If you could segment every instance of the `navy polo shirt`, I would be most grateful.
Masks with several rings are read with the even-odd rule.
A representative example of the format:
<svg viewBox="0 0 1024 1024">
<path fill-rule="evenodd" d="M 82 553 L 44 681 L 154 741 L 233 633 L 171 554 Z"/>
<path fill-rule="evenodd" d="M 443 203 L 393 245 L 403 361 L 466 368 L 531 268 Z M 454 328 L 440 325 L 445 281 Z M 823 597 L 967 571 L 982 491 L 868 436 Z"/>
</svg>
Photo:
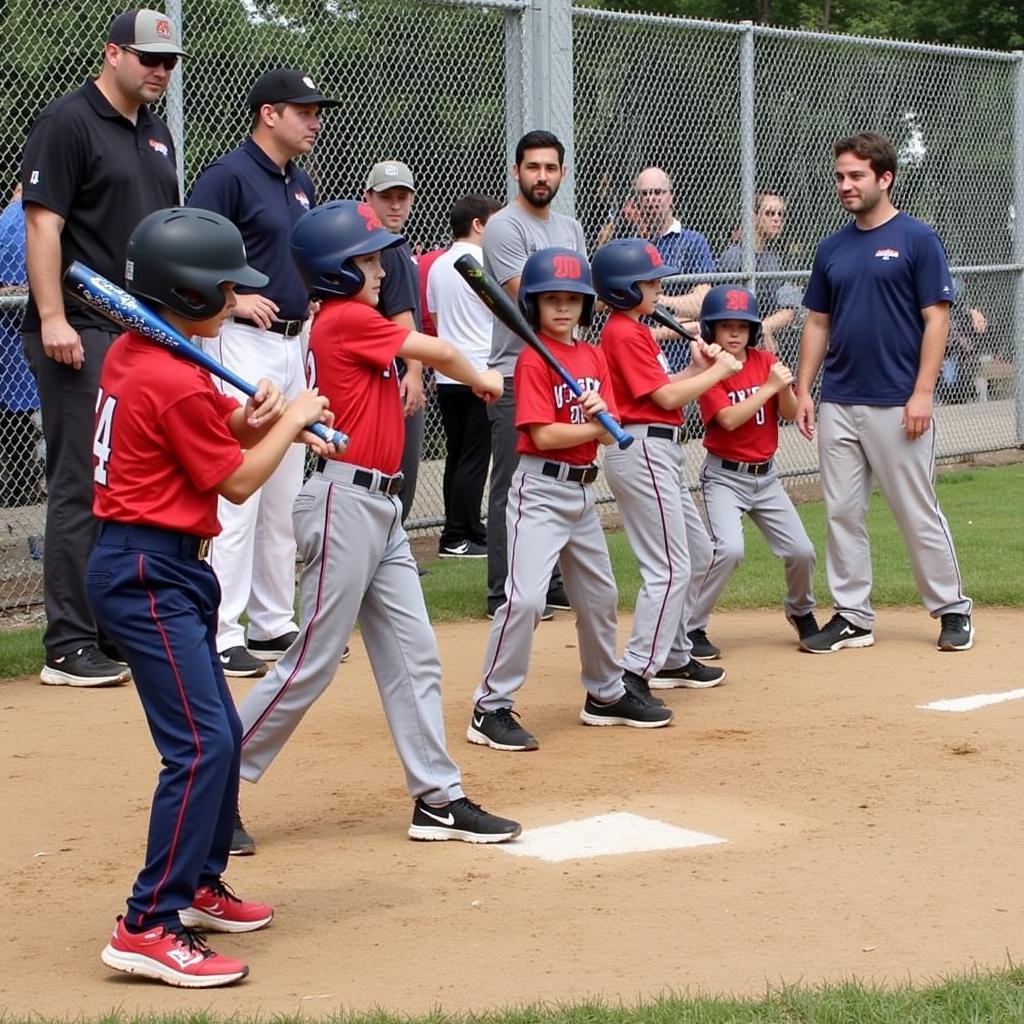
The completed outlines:
<svg viewBox="0 0 1024 1024">
<path fill-rule="evenodd" d="M 29 134 L 22 162 L 23 204 L 36 203 L 65 218 L 61 239 L 61 270 L 76 259 L 123 287 L 126 242 L 141 219 L 158 209 L 179 205 L 179 196 L 173 140 L 164 122 L 143 105 L 134 124 L 111 106 L 92 80 L 80 89 L 49 104 L 36 119 Z M 93 327 L 114 330 L 107 318 L 65 295 L 67 321 L 75 328 Z M 22 330 L 37 333 L 41 327 L 35 304 L 30 295 Z"/>
<path fill-rule="evenodd" d="M 219 213 L 234 223 L 243 237 L 248 263 L 269 277 L 269 283 L 263 288 L 238 288 L 238 292 L 259 292 L 279 305 L 278 318 L 282 320 L 305 319 L 308 308 L 308 292 L 291 257 L 290 243 L 292 228 L 296 221 L 316 203 L 314 186 L 308 174 L 289 161 L 283 171 L 250 137 L 238 148 L 212 163 L 196 181 L 187 205 Z"/>
</svg>

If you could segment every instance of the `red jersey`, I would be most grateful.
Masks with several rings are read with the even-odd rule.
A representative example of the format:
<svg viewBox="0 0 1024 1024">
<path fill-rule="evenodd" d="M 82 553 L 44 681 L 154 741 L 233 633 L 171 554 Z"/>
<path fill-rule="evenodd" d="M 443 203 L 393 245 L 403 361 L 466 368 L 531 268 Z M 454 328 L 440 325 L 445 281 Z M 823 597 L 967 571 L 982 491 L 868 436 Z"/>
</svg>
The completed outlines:
<svg viewBox="0 0 1024 1024">
<path fill-rule="evenodd" d="M 229 429 L 228 419 L 239 403 L 217 391 L 206 371 L 138 335 L 127 333 L 117 338 L 105 356 L 97 399 L 94 444 L 94 514 L 101 519 L 140 524 L 206 537 L 220 533 L 217 512 L 218 493 L 215 488 L 243 463 L 240 444 Z"/>
<path fill-rule="evenodd" d="M 564 449 L 539 450 L 534 444 L 528 426 L 554 423 L 583 424 L 587 422 L 578 401 L 562 378 L 530 346 L 525 346 L 518 357 L 514 371 L 515 424 L 520 431 L 516 452 L 577 465 L 591 465 L 596 458 L 598 443 L 596 439 Z M 559 361 L 576 379 L 582 390 L 598 391 L 607 404 L 609 414 L 617 419 L 607 362 L 600 348 L 579 342 L 565 344 L 541 335 L 541 339 L 545 342 Z"/>
<path fill-rule="evenodd" d="M 775 355 L 758 348 L 748 348 L 746 361 L 739 371 L 713 386 L 699 398 L 700 411 L 706 428 L 704 446 L 711 453 L 725 459 L 744 462 L 763 462 L 773 457 L 778 447 L 778 401 L 775 395 L 748 421 L 733 431 L 726 431 L 714 419 L 719 410 L 738 404 L 759 390 L 767 379 L 772 365 L 776 360 Z"/>
<path fill-rule="evenodd" d="M 601 333 L 600 344 L 608 364 L 612 386 L 624 424 L 640 424 L 657 423 L 678 426 L 683 422 L 682 409 L 663 410 L 650 396 L 652 392 L 669 382 L 669 368 L 667 360 L 649 328 L 620 311 L 613 311 Z"/>
<path fill-rule="evenodd" d="M 435 261 L 448 251 L 448 247 L 442 247 L 430 251 L 414 258 L 418 269 L 419 289 L 419 303 L 421 327 L 423 333 L 436 337 L 437 333 L 436 325 L 430 312 L 427 297 L 427 288 L 429 271 Z"/>
<path fill-rule="evenodd" d="M 395 324 L 366 303 L 348 299 L 330 299 L 325 302 L 312 326 L 306 362 L 307 383 L 328 397 L 335 419 L 335 428 L 350 436 L 349 446 L 339 460 L 392 475 L 399 470 L 405 439 L 404 417 L 395 357 L 411 330 Z"/>
</svg>

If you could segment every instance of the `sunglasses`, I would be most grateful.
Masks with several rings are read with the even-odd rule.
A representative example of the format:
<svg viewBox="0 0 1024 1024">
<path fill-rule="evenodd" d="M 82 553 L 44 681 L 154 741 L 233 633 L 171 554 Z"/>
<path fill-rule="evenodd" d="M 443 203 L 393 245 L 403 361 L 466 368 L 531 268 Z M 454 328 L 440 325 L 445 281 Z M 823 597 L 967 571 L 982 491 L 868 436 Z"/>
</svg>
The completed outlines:
<svg viewBox="0 0 1024 1024">
<path fill-rule="evenodd" d="M 643 197 L 653 196 L 658 197 L 664 195 L 669 194 L 671 190 L 662 188 L 652 188 L 648 189 L 642 189 L 636 190 L 636 196 Z"/>
<path fill-rule="evenodd" d="M 162 66 L 166 70 L 171 71 L 176 67 L 179 57 L 175 54 L 148 53 L 142 52 L 132 47 L 122 45 L 121 49 L 134 55 L 142 66 L 148 68 L 156 68 Z"/>
</svg>

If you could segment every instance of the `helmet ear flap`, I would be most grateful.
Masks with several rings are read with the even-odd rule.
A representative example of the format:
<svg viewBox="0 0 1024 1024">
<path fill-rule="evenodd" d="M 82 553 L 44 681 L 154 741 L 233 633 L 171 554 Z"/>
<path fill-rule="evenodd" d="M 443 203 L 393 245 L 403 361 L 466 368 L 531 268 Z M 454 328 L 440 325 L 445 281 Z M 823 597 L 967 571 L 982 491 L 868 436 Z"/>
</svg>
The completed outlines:
<svg viewBox="0 0 1024 1024">
<path fill-rule="evenodd" d="M 702 340 L 709 344 L 713 343 L 714 339 L 714 322 L 702 318 L 699 322 L 700 326 L 700 333 Z"/>
<path fill-rule="evenodd" d="M 520 307 L 527 321 L 534 330 L 539 329 L 539 312 L 537 303 L 535 297 L 531 294 L 522 294 L 519 300 Z"/>
</svg>

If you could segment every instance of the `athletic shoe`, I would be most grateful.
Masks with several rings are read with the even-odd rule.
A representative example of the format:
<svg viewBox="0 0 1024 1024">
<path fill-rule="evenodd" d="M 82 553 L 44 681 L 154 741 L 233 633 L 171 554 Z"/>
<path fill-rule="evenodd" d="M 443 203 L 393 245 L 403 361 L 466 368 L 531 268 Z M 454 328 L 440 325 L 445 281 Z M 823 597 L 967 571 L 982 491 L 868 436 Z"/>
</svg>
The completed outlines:
<svg viewBox="0 0 1024 1024">
<path fill-rule="evenodd" d="M 801 649 L 810 653 L 829 653 L 841 650 L 846 647 L 861 648 L 873 646 L 874 638 L 871 630 L 855 626 L 837 612 L 819 632 L 808 638 L 799 640 Z"/>
<path fill-rule="evenodd" d="M 458 840 L 471 843 L 496 843 L 516 839 L 522 832 L 520 823 L 491 814 L 464 797 L 441 806 L 431 806 L 420 799 L 416 801 L 413 818 L 407 834 L 411 839 L 423 841 L 437 841 Z"/>
<path fill-rule="evenodd" d="M 40 677 L 41 682 L 48 685 L 63 685 L 77 687 L 100 687 L 121 685 L 131 680 L 131 671 L 127 666 L 114 661 L 101 652 L 97 645 L 88 645 L 60 657 L 47 656 Z"/>
<path fill-rule="evenodd" d="M 256 658 L 265 661 L 276 661 L 285 653 L 298 636 L 298 631 L 294 630 L 275 638 L 264 640 L 258 640 L 248 639 L 246 647 L 247 652 Z"/>
<path fill-rule="evenodd" d="M 263 903 L 240 900 L 222 880 L 212 885 L 204 886 L 197 890 L 192 904 L 189 908 L 179 911 L 179 917 L 183 926 L 218 932 L 236 933 L 254 931 L 264 927 L 270 923 L 274 915 L 271 907 Z"/>
<path fill-rule="evenodd" d="M 439 546 L 439 558 L 445 558 L 483 559 L 487 557 L 487 546 L 472 541 L 464 540 L 458 543 Z"/>
<path fill-rule="evenodd" d="M 206 945 L 201 935 L 191 929 L 183 927 L 178 931 L 172 932 L 161 926 L 136 934 L 126 930 L 122 916 L 118 916 L 111 940 L 101 953 L 102 962 L 113 969 L 154 979 L 179 987 L 200 988 L 221 986 L 233 983 L 247 976 L 249 968 L 240 961 L 217 954 Z"/>
<path fill-rule="evenodd" d="M 949 613 L 941 615 L 941 628 L 936 647 L 941 651 L 947 652 L 954 651 L 965 651 L 972 648 L 975 632 L 970 615 L 957 613 Z"/>
<path fill-rule="evenodd" d="M 614 726 L 618 725 L 642 728 L 656 728 L 668 725 L 674 715 L 671 709 L 657 706 L 627 690 L 619 699 L 609 704 L 602 704 L 588 694 L 584 707 L 579 716 L 582 724 L 594 726 Z"/>
<path fill-rule="evenodd" d="M 268 672 L 266 663 L 250 654 L 244 646 L 236 646 L 219 653 L 219 660 L 225 676 L 230 677 L 262 677 Z"/>
<path fill-rule="evenodd" d="M 665 702 L 651 693 L 648 681 L 641 676 L 628 670 L 624 670 L 622 680 L 624 686 L 628 692 L 656 706 L 665 706 Z"/>
<path fill-rule="evenodd" d="M 790 623 L 796 631 L 801 642 L 809 639 L 821 630 L 812 611 L 803 615 L 787 617 Z"/>
<path fill-rule="evenodd" d="M 705 665 L 693 658 L 686 665 L 674 668 L 662 668 L 649 683 L 651 689 L 693 688 L 697 689 L 714 687 L 722 683 L 726 677 L 725 669 Z"/>
<path fill-rule="evenodd" d="M 487 611 L 487 618 L 493 620 L 497 612 L 503 605 L 504 600 L 496 604 L 488 602 Z M 551 606 L 545 605 L 539 621 L 548 621 L 552 620 L 554 616 L 554 612 Z"/>
<path fill-rule="evenodd" d="M 708 639 L 706 631 L 702 629 L 697 629 L 687 633 L 692 646 L 691 654 L 694 659 L 713 660 L 721 657 L 721 650 Z"/>
<path fill-rule="evenodd" d="M 490 712 L 483 712 L 474 708 L 467 734 L 468 741 L 475 744 L 488 746 L 496 750 L 517 751 L 535 750 L 539 748 L 539 741 L 516 721 L 518 715 L 510 708 L 503 708 Z"/>
<path fill-rule="evenodd" d="M 240 816 L 240 811 L 236 810 L 235 823 L 229 851 L 229 855 L 240 856 L 253 855 L 256 851 L 256 845 L 254 839 L 247 831 Z"/>
<path fill-rule="evenodd" d="M 558 610 L 571 610 L 571 605 L 563 586 L 559 585 L 547 591 L 546 604 L 551 608 Z"/>
<path fill-rule="evenodd" d="M 342 653 L 340 660 L 343 663 L 347 661 L 350 655 L 350 646 L 346 645 Z"/>
</svg>

